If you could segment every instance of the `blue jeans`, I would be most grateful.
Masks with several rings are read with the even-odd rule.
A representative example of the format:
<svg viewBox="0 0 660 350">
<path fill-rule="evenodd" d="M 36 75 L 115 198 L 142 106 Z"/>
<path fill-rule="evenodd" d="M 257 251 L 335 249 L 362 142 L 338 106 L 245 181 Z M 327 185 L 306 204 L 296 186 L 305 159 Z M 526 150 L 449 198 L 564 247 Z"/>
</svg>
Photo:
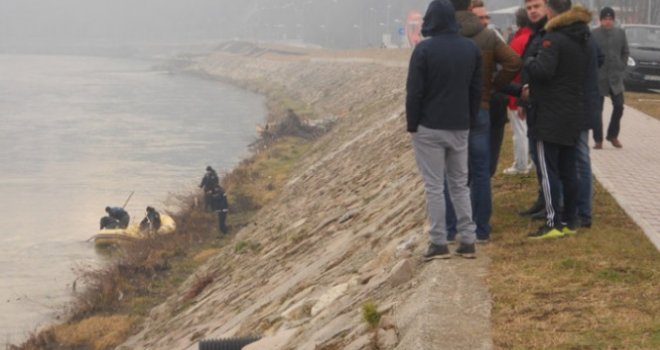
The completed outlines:
<svg viewBox="0 0 660 350">
<path fill-rule="evenodd" d="M 589 135 L 589 131 L 582 131 L 576 147 L 576 163 L 578 190 L 577 211 L 578 218 L 582 224 L 590 224 L 592 220 L 592 175 L 590 157 L 590 152 L 588 143 Z"/>
<path fill-rule="evenodd" d="M 488 110 L 481 109 L 475 124 L 471 127 L 469 135 L 469 151 L 468 162 L 469 170 L 468 183 L 470 188 L 470 192 L 473 220 L 476 225 L 476 233 L 477 239 L 481 240 L 490 239 L 491 228 L 489 223 L 492 212 L 490 170 L 490 116 Z M 445 195 L 446 205 L 448 239 L 454 241 L 456 233 L 456 217 L 450 197 L 446 191 Z"/>
</svg>

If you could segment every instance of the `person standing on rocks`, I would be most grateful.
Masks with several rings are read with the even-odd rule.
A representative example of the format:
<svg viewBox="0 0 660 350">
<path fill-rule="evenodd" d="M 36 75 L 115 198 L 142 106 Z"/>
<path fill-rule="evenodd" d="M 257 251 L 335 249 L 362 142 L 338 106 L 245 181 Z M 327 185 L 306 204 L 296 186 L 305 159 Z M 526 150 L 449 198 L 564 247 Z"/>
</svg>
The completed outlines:
<svg viewBox="0 0 660 350">
<path fill-rule="evenodd" d="M 481 54 L 477 46 L 470 40 L 459 35 L 453 4 L 448 0 L 434 0 L 429 4 L 422 27 L 422 36 L 429 38 L 422 41 L 415 47 L 410 60 L 407 82 L 406 110 L 407 130 L 411 135 L 417 165 L 424 181 L 427 206 L 427 213 L 430 224 L 430 245 L 423 256 L 425 260 L 450 258 L 447 243 L 446 212 L 444 191 L 445 173 L 449 192 L 453 200 L 458 223 L 457 227 L 461 235 L 461 243 L 455 254 L 470 258 L 475 258 L 476 227 L 473 221 L 468 180 L 468 139 L 470 126 L 477 118 L 480 108 L 482 69 Z"/>
<path fill-rule="evenodd" d="M 220 185 L 216 185 L 211 192 L 211 204 L 212 210 L 218 214 L 219 230 L 221 234 L 225 234 L 229 231 L 226 226 L 226 218 L 228 210 L 228 203 L 224 189 Z"/>
<path fill-rule="evenodd" d="M 219 183 L 219 179 L 217 174 L 215 170 L 210 166 L 206 166 L 206 172 L 199 186 L 199 187 L 203 189 L 204 193 L 204 207 L 206 211 L 212 210 L 211 198 L 211 194 L 213 190 Z"/>
</svg>

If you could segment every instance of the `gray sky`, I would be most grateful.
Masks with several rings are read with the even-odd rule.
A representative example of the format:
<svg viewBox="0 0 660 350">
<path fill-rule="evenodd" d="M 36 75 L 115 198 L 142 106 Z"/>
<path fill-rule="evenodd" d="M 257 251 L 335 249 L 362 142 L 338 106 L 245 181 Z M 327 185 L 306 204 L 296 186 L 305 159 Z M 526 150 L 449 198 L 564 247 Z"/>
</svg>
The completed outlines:
<svg viewBox="0 0 660 350">
<path fill-rule="evenodd" d="M 220 41 L 235 38 L 265 40 L 296 40 L 336 47 L 369 46 L 378 46 L 382 35 L 389 32 L 396 39 L 408 11 L 415 9 L 423 13 L 430 0 L 0 0 L 0 52 L 7 48 L 26 47 L 74 45 L 116 46 L 146 43 L 191 43 Z M 490 9 L 518 3 L 522 0 L 487 0 Z"/>
<path fill-rule="evenodd" d="M 140 41 L 178 41 L 193 38 L 200 39 L 217 38 L 231 31 L 243 13 L 236 13 L 240 5 L 244 10 L 251 0 L 240 1 L 232 0 L 0 0 L 0 43 L 26 42 L 35 42 L 96 43 L 104 41 L 108 43 L 120 43 Z"/>
</svg>

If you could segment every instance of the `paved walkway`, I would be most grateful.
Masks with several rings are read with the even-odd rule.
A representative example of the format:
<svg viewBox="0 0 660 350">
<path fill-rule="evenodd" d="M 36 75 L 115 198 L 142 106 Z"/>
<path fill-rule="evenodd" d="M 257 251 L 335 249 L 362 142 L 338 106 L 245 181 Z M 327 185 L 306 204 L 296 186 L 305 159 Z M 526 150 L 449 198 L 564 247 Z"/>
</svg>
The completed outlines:
<svg viewBox="0 0 660 350">
<path fill-rule="evenodd" d="M 593 171 L 596 178 L 613 196 L 625 211 L 643 230 L 656 247 L 660 250 L 660 120 L 655 119 L 631 107 L 626 106 L 621 124 L 621 131 L 619 138 L 624 147 L 616 150 L 609 142 L 605 141 L 602 150 L 592 150 L 591 154 Z M 606 99 L 603 117 L 604 133 L 609 125 L 611 109 L 611 102 Z"/>
</svg>

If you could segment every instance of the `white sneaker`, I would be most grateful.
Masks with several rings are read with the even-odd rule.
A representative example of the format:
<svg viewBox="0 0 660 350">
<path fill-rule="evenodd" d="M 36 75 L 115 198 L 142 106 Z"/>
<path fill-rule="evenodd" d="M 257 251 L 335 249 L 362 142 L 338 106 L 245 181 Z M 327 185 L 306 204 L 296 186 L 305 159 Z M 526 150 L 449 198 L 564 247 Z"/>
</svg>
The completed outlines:
<svg viewBox="0 0 660 350">
<path fill-rule="evenodd" d="M 530 162 L 527 167 L 527 172 L 529 172 L 535 170 L 535 167 L 533 162 Z"/>
<path fill-rule="evenodd" d="M 510 176 L 521 174 L 526 174 L 530 171 L 526 170 L 520 170 L 514 167 L 509 167 L 511 168 L 504 169 L 503 172 L 504 175 L 512 175 Z"/>
</svg>

